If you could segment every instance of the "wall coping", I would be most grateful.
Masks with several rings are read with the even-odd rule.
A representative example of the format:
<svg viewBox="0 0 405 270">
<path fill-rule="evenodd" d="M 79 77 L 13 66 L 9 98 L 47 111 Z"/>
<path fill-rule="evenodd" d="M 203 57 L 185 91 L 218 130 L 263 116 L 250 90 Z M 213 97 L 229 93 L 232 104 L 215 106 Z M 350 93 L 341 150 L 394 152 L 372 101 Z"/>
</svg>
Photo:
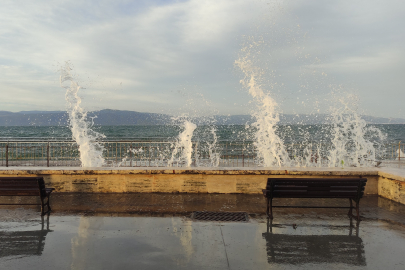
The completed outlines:
<svg viewBox="0 0 405 270">
<path fill-rule="evenodd" d="M 405 182 L 405 169 L 397 168 L 378 168 L 374 167 L 350 168 L 285 168 L 252 168 L 240 167 L 218 168 L 205 168 L 201 167 L 195 168 L 152 167 L 139 167 L 135 169 L 130 167 L 114 168 L 103 167 L 102 169 L 96 168 L 68 167 L 58 167 L 50 169 L 49 167 L 37 167 L 33 168 L 21 167 L 6 167 L 0 168 L 0 175 L 60 175 L 110 175 L 121 174 L 125 175 L 136 174 L 192 174 L 215 175 L 292 175 L 331 176 L 379 176 Z"/>
<path fill-rule="evenodd" d="M 139 167 L 135 169 L 130 167 L 114 168 L 109 168 L 105 167 L 101 168 L 63 167 L 58 167 L 50 169 L 49 167 L 37 167 L 33 168 L 21 167 L 3 168 L 0 168 L 0 175 L 50 175 L 54 174 L 77 175 L 88 175 L 129 174 L 193 174 L 216 175 L 302 175 L 325 176 L 374 176 L 385 175 L 389 176 L 396 175 L 405 181 L 405 170 L 395 169 L 383 169 L 374 167 L 366 168 L 286 168 L 252 168 L 240 167 L 218 168 L 204 168 L 200 167 L 196 168 L 153 167 Z"/>
</svg>

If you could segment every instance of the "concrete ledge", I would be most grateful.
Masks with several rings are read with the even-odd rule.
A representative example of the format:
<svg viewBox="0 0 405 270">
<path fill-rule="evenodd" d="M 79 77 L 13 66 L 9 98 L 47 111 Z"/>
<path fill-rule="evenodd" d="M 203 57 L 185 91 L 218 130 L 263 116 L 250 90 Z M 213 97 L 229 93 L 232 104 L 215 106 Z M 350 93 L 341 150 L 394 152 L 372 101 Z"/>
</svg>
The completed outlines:
<svg viewBox="0 0 405 270">
<path fill-rule="evenodd" d="M 392 200 L 400 203 L 405 204 L 405 170 L 397 169 L 393 169 L 384 169 L 379 171 L 378 188 L 378 195 Z"/>
<path fill-rule="evenodd" d="M 118 174 L 122 175 L 135 174 L 179 174 L 224 175 L 308 175 L 331 176 L 349 176 L 368 175 L 373 176 L 378 175 L 379 171 L 378 168 L 332 168 L 286 168 L 282 169 L 278 168 L 239 168 L 235 167 L 229 168 L 193 168 L 187 169 L 179 168 L 155 168 L 151 169 L 150 167 L 129 168 L 94 168 L 70 167 L 60 167 L 51 169 L 48 167 L 7 167 L 9 168 L 3 167 L 0 170 L 0 175 L 26 175 L 39 174 L 48 175 L 52 174 L 75 175 L 111 175 Z"/>
<path fill-rule="evenodd" d="M 99 192 L 103 193 L 116 192 L 156 192 L 171 193 L 175 192 L 188 193 L 234 193 L 261 194 L 261 190 L 266 187 L 267 177 L 294 177 L 299 178 L 318 177 L 341 178 L 365 176 L 368 180 L 365 192 L 367 194 L 378 194 L 379 186 L 378 187 L 379 173 L 376 168 L 349 168 L 345 169 L 337 168 L 286 168 L 282 170 L 278 168 L 255 169 L 237 168 L 223 168 L 219 169 L 205 168 L 180 169 L 174 168 L 118 168 L 104 168 L 100 170 L 96 168 L 56 168 L 51 170 L 47 168 L 9 168 L 5 169 L 1 168 L 0 176 L 18 176 L 22 175 L 43 176 L 48 186 L 56 188 L 56 192 Z"/>
<path fill-rule="evenodd" d="M 46 167 L 28 168 L 20 167 L 6 168 L 2 167 L 0 171 L 0 176 L 43 176 L 47 185 L 56 188 L 56 192 L 99 192 L 103 193 L 124 192 L 133 192 L 148 193 L 152 192 L 173 193 L 235 193 L 260 194 L 269 177 L 294 177 L 298 178 L 319 177 L 339 178 L 356 177 L 363 177 L 368 178 L 365 193 L 377 195 L 405 204 L 405 170 L 401 169 L 385 168 L 283 168 L 223 168 L 219 169 L 207 168 L 193 168 L 189 169 L 173 168 L 104 168 L 100 170 L 96 168 L 56 168 L 50 169 Z"/>
</svg>

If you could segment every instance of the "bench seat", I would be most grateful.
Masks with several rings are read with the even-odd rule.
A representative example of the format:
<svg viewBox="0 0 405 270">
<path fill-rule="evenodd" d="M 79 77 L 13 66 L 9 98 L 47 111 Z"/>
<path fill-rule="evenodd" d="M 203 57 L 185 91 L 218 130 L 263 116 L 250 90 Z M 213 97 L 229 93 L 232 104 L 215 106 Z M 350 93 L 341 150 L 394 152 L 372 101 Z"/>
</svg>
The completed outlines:
<svg viewBox="0 0 405 270">
<path fill-rule="evenodd" d="M 359 203 L 364 194 L 365 187 L 367 180 L 366 178 L 268 178 L 266 189 L 263 189 L 263 194 L 267 200 L 267 214 L 272 220 L 273 216 L 272 209 L 273 207 L 294 208 L 349 208 L 349 215 L 359 221 Z M 336 198 L 349 199 L 350 203 L 350 207 L 339 207 L 317 206 L 272 206 L 272 198 Z M 353 215 L 352 210 L 356 209 L 357 216 Z M 353 205 L 353 200 L 356 204 L 355 208 Z"/>
</svg>

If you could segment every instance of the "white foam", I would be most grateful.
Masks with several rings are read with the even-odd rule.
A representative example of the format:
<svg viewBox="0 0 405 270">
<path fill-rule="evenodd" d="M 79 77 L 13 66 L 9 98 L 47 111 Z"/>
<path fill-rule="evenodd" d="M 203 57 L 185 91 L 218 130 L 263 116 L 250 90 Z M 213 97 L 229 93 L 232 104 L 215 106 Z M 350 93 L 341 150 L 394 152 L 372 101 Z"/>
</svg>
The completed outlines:
<svg viewBox="0 0 405 270">
<path fill-rule="evenodd" d="M 174 148 L 171 157 L 168 162 L 168 166 L 171 167 L 176 163 L 179 165 L 184 163 L 186 167 L 190 167 L 192 163 L 192 154 L 193 150 L 192 139 L 193 133 L 197 126 L 193 123 L 186 119 L 182 119 L 181 126 L 183 130 L 178 136 L 174 144 Z"/>
<path fill-rule="evenodd" d="M 61 86 L 66 89 L 65 98 L 67 102 L 67 112 L 69 116 L 69 125 L 72 133 L 72 137 L 79 146 L 80 158 L 83 167 L 100 167 L 104 164 L 103 151 L 103 147 L 97 140 L 104 137 L 103 134 L 96 132 L 91 129 L 92 124 L 87 119 L 87 111 L 81 107 L 81 99 L 78 95 L 80 88 L 79 84 L 74 80 L 71 74 L 72 69 L 69 62 L 66 62 L 64 67 L 61 68 L 60 82 Z"/>
<path fill-rule="evenodd" d="M 249 93 L 253 98 L 256 104 L 256 109 L 251 113 L 255 120 L 255 122 L 251 125 L 256 128 L 254 136 L 254 145 L 257 150 L 257 159 L 259 164 L 265 167 L 276 166 L 290 166 L 290 160 L 282 139 L 276 134 L 277 124 L 279 121 L 279 114 L 277 110 L 277 103 L 269 94 L 264 92 L 259 82 L 263 72 L 253 64 L 248 48 L 245 48 L 241 51 L 245 54 L 234 63 L 245 73 L 245 78 L 239 82 L 248 89 Z"/>
<path fill-rule="evenodd" d="M 350 166 L 354 167 L 365 166 L 374 166 L 376 163 L 376 156 L 378 144 L 384 140 L 385 140 L 385 135 L 377 128 L 371 126 L 367 127 L 366 122 L 357 112 L 358 97 L 354 94 L 348 93 L 343 93 L 335 100 L 334 105 L 331 109 L 331 121 L 332 125 L 331 136 L 331 141 L 332 145 L 328 157 L 329 160 L 328 167 Z"/>
</svg>

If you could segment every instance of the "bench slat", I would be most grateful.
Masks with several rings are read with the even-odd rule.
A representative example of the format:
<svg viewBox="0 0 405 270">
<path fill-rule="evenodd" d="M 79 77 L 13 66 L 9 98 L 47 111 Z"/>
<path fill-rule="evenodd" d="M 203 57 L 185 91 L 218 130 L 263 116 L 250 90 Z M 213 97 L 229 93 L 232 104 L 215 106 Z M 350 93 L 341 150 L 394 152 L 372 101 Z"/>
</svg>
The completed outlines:
<svg viewBox="0 0 405 270">
<path fill-rule="evenodd" d="M 300 186 L 298 185 L 313 186 L 358 186 L 364 184 L 361 182 L 352 182 L 354 181 L 348 182 L 339 182 L 341 181 L 333 182 L 320 182 L 322 181 L 317 182 L 313 182 L 297 181 L 292 182 L 280 181 L 274 181 L 275 185 L 295 185 Z M 272 183 L 270 181 L 267 186 Z"/>
<path fill-rule="evenodd" d="M 366 181 L 367 178 L 360 178 L 356 177 L 350 178 L 324 178 L 326 177 L 320 178 L 300 178 L 282 177 L 284 178 L 279 177 L 276 177 L 272 178 L 268 178 L 268 180 L 272 180 L 283 181 L 283 180 L 288 181 L 332 181 L 362 181 L 362 180 Z"/>
<path fill-rule="evenodd" d="M 36 188 L 27 187 L 21 186 L 22 187 L 18 187 L 17 189 L 13 187 L 0 187 L 0 192 L 4 190 L 5 191 L 14 191 L 12 190 L 19 192 L 17 191 L 26 190 L 30 190 L 39 192 L 40 191 L 38 187 Z"/>
<path fill-rule="evenodd" d="M 317 190 L 321 191 L 340 190 L 348 190 L 348 191 L 352 190 L 356 191 L 358 190 L 358 186 L 349 187 L 345 186 L 333 186 L 323 187 L 309 186 L 311 187 L 303 186 L 285 186 L 287 185 L 279 186 L 278 185 L 274 187 L 273 190 Z"/>
<path fill-rule="evenodd" d="M 9 181 L 0 181 L 0 186 L 5 185 L 9 185 L 18 186 L 22 185 L 37 186 L 38 188 L 38 183 L 36 182 L 29 182 L 23 181 L 25 182 Z"/>
<path fill-rule="evenodd" d="M 337 195 L 348 196 L 357 195 L 357 192 L 351 192 L 343 191 L 345 192 L 335 191 L 328 192 L 318 191 L 274 191 L 273 193 L 274 197 L 281 196 L 287 196 L 293 194 L 302 194 L 310 196 L 311 195 L 315 195 L 332 196 Z"/>
<path fill-rule="evenodd" d="M 38 185 L 0 185 L 0 188 L 17 188 L 15 189 L 22 188 L 30 188 L 35 189 L 33 188 L 39 189 Z"/>
<path fill-rule="evenodd" d="M 30 191 L 4 191 L 0 193 L 1 196 L 39 196 L 40 194 L 37 190 L 36 192 Z"/>
</svg>

